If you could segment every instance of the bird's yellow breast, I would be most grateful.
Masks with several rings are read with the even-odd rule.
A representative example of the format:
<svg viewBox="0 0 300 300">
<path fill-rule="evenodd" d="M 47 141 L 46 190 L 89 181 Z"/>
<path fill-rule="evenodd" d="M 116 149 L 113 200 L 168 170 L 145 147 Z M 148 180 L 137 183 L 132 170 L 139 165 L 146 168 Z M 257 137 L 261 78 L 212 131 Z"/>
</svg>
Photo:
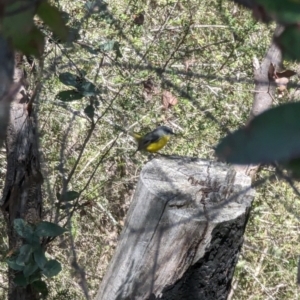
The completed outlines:
<svg viewBox="0 0 300 300">
<path fill-rule="evenodd" d="M 166 135 L 164 136 L 163 136 L 155 142 L 150 143 L 146 148 L 147 151 L 153 153 L 158 151 L 164 147 L 170 138 L 170 136 Z"/>
</svg>

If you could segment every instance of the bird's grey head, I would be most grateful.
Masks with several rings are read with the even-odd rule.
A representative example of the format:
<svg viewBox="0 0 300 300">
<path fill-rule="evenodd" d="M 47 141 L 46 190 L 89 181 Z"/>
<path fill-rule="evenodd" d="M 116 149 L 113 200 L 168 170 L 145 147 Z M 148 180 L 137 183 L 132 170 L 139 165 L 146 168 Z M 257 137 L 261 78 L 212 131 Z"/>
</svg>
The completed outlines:
<svg viewBox="0 0 300 300">
<path fill-rule="evenodd" d="M 173 135 L 174 133 L 171 128 L 170 128 L 166 126 L 159 126 L 156 130 L 156 131 L 165 135 Z"/>
</svg>

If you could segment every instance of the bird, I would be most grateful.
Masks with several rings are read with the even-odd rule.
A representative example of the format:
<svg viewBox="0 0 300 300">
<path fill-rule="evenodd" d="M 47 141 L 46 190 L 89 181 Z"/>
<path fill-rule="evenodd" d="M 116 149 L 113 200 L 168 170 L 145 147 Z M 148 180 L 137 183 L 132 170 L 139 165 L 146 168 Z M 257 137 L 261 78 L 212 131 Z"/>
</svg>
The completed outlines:
<svg viewBox="0 0 300 300">
<path fill-rule="evenodd" d="M 135 152 L 144 150 L 148 152 L 153 153 L 157 152 L 161 149 L 166 145 L 170 138 L 174 133 L 171 128 L 170 128 L 166 126 L 160 126 L 148 133 L 143 136 L 137 133 L 131 132 L 131 135 L 134 137 L 138 144 L 138 148 Z"/>
</svg>

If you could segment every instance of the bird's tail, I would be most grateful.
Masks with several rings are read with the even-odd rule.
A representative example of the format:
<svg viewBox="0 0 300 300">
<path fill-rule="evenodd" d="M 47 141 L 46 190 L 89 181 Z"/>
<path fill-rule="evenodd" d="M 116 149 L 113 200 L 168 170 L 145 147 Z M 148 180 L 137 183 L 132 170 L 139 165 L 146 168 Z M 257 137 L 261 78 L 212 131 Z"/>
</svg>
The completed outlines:
<svg viewBox="0 0 300 300">
<path fill-rule="evenodd" d="M 137 141 L 135 142 L 139 142 L 143 136 L 144 135 L 142 135 L 131 130 L 127 130 L 120 126 L 116 124 L 109 121 L 107 121 L 108 123 L 118 130 L 130 135 L 131 136 Z"/>
<path fill-rule="evenodd" d="M 141 140 L 142 136 L 141 134 L 131 131 L 128 131 L 128 134 L 131 136 L 138 142 Z"/>
</svg>

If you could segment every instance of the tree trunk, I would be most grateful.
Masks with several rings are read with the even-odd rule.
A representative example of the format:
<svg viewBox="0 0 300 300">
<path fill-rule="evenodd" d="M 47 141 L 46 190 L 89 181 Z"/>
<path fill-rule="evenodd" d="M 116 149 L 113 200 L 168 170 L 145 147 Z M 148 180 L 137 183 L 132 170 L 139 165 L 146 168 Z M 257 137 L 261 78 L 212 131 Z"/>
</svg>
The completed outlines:
<svg viewBox="0 0 300 300">
<path fill-rule="evenodd" d="M 250 178 L 242 173 L 236 173 L 233 169 L 223 164 L 194 159 L 172 158 L 153 159 L 142 170 L 133 201 L 129 210 L 126 223 L 110 266 L 100 286 L 96 299 L 100 300 L 131 299 L 137 300 L 156 299 L 180 300 L 187 299 L 201 299 L 209 300 L 226 299 L 231 287 L 231 282 L 235 266 L 243 240 L 243 236 L 254 194 L 250 186 L 251 182 Z"/>
<path fill-rule="evenodd" d="M 0 35 L 0 147 L 1 147 L 6 136 L 6 131 L 9 120 L 10 103 L 12 99 L 11 99 L 14 92 L 13 78 L 14 68 L 14 57 L 13 53 L 8 44 L 6 40 Z"/>
<path fill-rule="evenodd" d="M 7 224 L 7 232 L 9 240 L 9 246 L 10 250 L 18 250 L 22 245 L 23 241 L 16 233 L 13 227 L 15 218 L 21 218 L 28 222 L 33 224 L 39 222 L 41 218 L 42 200 L 41 193 L 42 175 L 41 177 L 38 149 L 37 132 L 33 110 L 24 83 L 24 72 L 22 66 L 22 54 L 16 54 L 15 61 L 15 68 L 14 81 L 19 83 L 19 88 L 11 104 L 10 113 L 10 121 L 7 130 L 6 144 L 7 164 L 7 169 L 6 180 L 1 203 L 1 208 Z M 29 300 L 39 299 L 39 297 L 30 286 L 24 287 L 15 286 L 13 279 L 16 271 L 9 269 L 9 291 L 8 300 Z"/>
</svg>

